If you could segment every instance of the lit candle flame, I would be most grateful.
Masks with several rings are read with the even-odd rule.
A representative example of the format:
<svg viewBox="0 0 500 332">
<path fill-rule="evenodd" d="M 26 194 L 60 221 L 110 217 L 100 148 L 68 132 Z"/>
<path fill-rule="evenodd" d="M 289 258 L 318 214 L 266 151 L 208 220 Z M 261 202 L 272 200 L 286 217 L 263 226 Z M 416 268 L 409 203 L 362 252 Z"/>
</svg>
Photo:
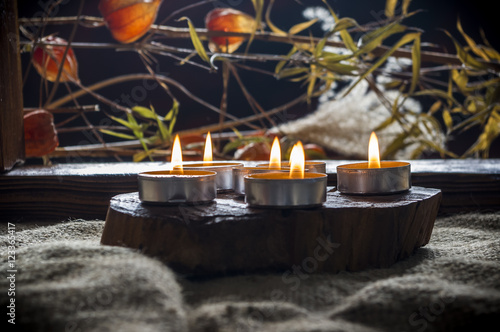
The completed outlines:
<svg viewBox="0 0 500 332">
<path fill-rule="evenodd" d="M 373 131 L 370 136 L 369 145 L 369 152 L 368 150 L 369 158 L 369 168 L 381 168 L 380 164 L 379 147 L 378 140 L 376 135 Z"/>
<path fill-rule="evenodd" d="M 281 150 L 279 140 L 277 137 L 275 137 L 273 143 L 271 150 L 270 157 L 270 161 L 269 168 L 276 169 L 280 169 L 281 167 Z"/>
<path fill-rule="evenodd" d="M 203 159 L 204 163 L 212 162 L 213 160 L 212 144 L 210 132 L 208 132 L 206 139 L 204 153 L 204 157 Z"/>
<path fill-rule="evenodd" d="M 294 145 L 291 152 L 290 159 L 290 178 L 304 178 L 305 166 L 305 154 L 302 143 L 300 141 Z"/>
<path fill-rule="evenodd" d="M 172 146 L 171 162 L 173 169 L 173 170 L 177 170 L 181 172 L 182 173 L 183 172 L 182 159 L 182 151 L 179 137 L 180 136 L 176 135 L 174 141 L 173 148 Z"/>
</svg>

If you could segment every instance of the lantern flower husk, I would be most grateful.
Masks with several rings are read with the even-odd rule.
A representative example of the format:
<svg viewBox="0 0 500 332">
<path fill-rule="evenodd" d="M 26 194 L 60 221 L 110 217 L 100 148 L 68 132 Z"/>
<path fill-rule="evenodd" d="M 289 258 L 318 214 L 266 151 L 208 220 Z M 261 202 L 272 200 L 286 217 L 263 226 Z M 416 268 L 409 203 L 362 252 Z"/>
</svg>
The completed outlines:
<svg viewBox="0 0 500 332">
<path fill-rule="evenodd" d="M 59 80 L 61 82 L 74 81 L 79 82 L 78 73 L 78 63 L 72 48 L 69 48 L 64 61 L 63 60 L 66 46 L 45 45 L 38 45 L 34 48 L 32 61 L 35 68 L 40 75 L 49 81 L 54 82 L 56 81 L 60 65 L 64 62 L 63 68 Z M 52 36 L 46 36 L 40 40 L 44 43 L 68 44 L 65 39 L 50 35 Z"/>
<path fill-rule="evenodd" d="M 255 28 L 256 22 L 254 18 L 240 11 L 230 8 L 216 8 L 208 13 L 205 17 L 205 25 L 208 31 L 213 31 L 236 32 L 245 33 L 251 33 Z M 232 53 L 236 51 L 245 40 L 245 37 L 211 37 L 209 43 L 209 49 L 213 52 L 217 52 Z"/>
<path fill-rule="evenodd" d="M 57 133 L 54 123 L 53 116 L 51 113 L 44 110 L 37 110 L 24 115 L 25 153 L 27 157 L 42 157 L 54 151 L 59 144 Z"/>
<path fill-rule="evenodd" d="M 114 39 L 122 43 L 130 43 L 136 41 L 148 32 L 155 20 L 162 0 L 104 0 L 100 0 L 98 7 L 104 20 Z"/>
</svg>

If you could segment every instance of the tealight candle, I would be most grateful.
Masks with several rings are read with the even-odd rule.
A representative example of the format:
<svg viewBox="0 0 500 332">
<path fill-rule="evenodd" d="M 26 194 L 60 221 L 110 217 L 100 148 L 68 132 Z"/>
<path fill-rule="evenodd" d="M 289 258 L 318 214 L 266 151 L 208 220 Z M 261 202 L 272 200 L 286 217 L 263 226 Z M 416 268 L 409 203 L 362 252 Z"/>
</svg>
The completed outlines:
<svg viewBox="0 0 500 332">
<path fill-rule="evenodd" d="M 337 167 L 337 188 L 341 193 L 348 194 L 368 195 L 400 193 L 409 190 L 411 186 L 411 174 L 410 163 L 406 162 L 392 161 L 380 161 L 378 142 L 377 136 L 373 132 L 370 137 L 369 148 L 369 161 L 365 162 L 342 165 Z"/>
<path fill-rule="evenodd" d="M 245 195 L 245 200 L 250 206 L 257 207 L 293 208 L 321 206 L 326 200 L 327 175 L 319 173 L 305 173 L 305 156 L 302 143 L 298 142 L 292 150 L 290 171 L 286 173 L 280 172 L 274 172 L 259 174 L 251 174 L 244 177 Z"/>
<path fill-rule="evenodd" d="M 258 173 L 283 172 L 289 173 L 289 167 L 284 170 L 281 166 L 281 150 L 278 139 L 279 138 L 275 137 L 271 150 L 270 155 L 270 167 L 265 167 L 267 168 L 256 166 L 258 167 L 237 167 L 233 169 L 233 186 L 235 193 L 240 194 L 245 194 L 245 188 L 244 177 L 251 174 Z"/>
<path fill-rule="evenodd" d="M 281 149 L 279 144 L 279 140 L 275 137 L 272 147 L 271 151 L 271 155 L 270 162 L 266 163 L 258 164 L 257 167 L 263 167 L 271 169 L 289 169 L 290 165 L 290 162 L 281 162 Z M 306 172 L 321 173 L 326 173 L 326 163 L 321 161 L 305 161 Z"/>
<path fill-rule="evenodd" d="M 179 137 L 176 135 L 172 151 L 171 163 L 173 170 L 164 170 L 144 172 L 138 174 L 139 199 L 144 203 L 165 204 L 183 204 L 206 203 L 214 200 L 217 194 L 216 185 L 216 173 L 212 171 L 188 171 L 183 169 L 182 164 L 182 152 Z"/>
<path fill-rule="evenodd" d="M 222 191 L 229 190 L 233 190 L 233 169 L 236 167 L 240 167 L 244 165 L 241 163 L 218 161 L 213 161 L 213 157 L 211 137 L 209 132 L 206 139 L 204 153 L 204 158 L 203 163 L 184 163 L 183 166 L 185 170 L 196 170 L 211 171 L 216 172 L 216 185 L 217 189 Z"/>
</svg>

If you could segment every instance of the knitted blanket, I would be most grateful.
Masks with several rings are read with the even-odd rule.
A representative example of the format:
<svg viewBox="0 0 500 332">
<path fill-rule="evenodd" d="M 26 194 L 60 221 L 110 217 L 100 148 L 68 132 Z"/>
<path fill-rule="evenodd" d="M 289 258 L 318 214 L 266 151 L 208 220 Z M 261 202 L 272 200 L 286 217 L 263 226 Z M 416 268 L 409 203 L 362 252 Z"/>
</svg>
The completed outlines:
<svg viewBox="0 0 500 332">
<path fill-rule="evenodd" d="M 384 269 L 373 269 L 355 273 L 319 274 L 295 273 L 292 268 L 284 273 L 239 275 L 195 279 L 177 274 L 160 262 L 128 248 L 103 246 L 99 244 L 104 221 L 73 220 L 51 225 L 18 224 L 1 224 L 2 261 L 1 270 L 4 275 L 0 280 L 2 292 L 0 307 L 4 309 L 3 319 L 15 331 L 301 331 L 461 331 L 497 329 L 500 318 L 500 213 L 454 215 L 437 218 L 430 244 L 419 249 L 409 258 Z"/>
</svg>

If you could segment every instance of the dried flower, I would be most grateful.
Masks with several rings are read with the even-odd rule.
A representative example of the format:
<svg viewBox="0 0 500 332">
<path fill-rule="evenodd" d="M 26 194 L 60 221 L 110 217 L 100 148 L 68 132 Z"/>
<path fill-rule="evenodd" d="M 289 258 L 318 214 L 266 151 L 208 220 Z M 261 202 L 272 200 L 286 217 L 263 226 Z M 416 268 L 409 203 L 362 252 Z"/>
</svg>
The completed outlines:
<svg viewBox="0 0 500 332">
<path fill-rule="evenodd" d="M 148 32 L 155 20 L 162 0 L 100 0 L 98 7 L 105 21 L 107 26 L 116 40 L 122 43 L 130 43 L 135 41 Z"/>
<path fill-rule="evenodd" d="M 256 23 L 254 18 L 240 11 L 229 8 L 217 8 L 208 13 L 205 18 L 205 26 L 210 31 L 240 32 L 243 33 L 251 33 L 255 28 Z M 209 44 L 209 49 L 213 52 L 219 52 L 232 53 L 238 49 L 245 39 L 244 37 L 211 37 Z"/>
<path fill-rule="evenodd" d="M 55 150 L 59 143 L 57 132 L 54 125 L 53 116 L 51 113 L 44 110 L 37 110 L 24 115 L 25 152 L 26 157 L 41 157 L 46 155 Z"/>
<path fill-rule="evenodd" d="M 60 66 L 64 61 L 63 69 L 59 80 L 60 82 L 73 81 L 79 81 L 78 74 L 78 64 L 74 53 L 71 47 L 69 49 L 63 62 L 63 57 L 65 53 L 66 46 L 42 45 L 37 45 L 33 52 L 33 64 L 38 73 L 44 78 L 55 83 Z M 41 39 L 43 43 L 67 44 L 67 41 L 62 38 L 53 36 L 48 36 Z"/>
</svg>

